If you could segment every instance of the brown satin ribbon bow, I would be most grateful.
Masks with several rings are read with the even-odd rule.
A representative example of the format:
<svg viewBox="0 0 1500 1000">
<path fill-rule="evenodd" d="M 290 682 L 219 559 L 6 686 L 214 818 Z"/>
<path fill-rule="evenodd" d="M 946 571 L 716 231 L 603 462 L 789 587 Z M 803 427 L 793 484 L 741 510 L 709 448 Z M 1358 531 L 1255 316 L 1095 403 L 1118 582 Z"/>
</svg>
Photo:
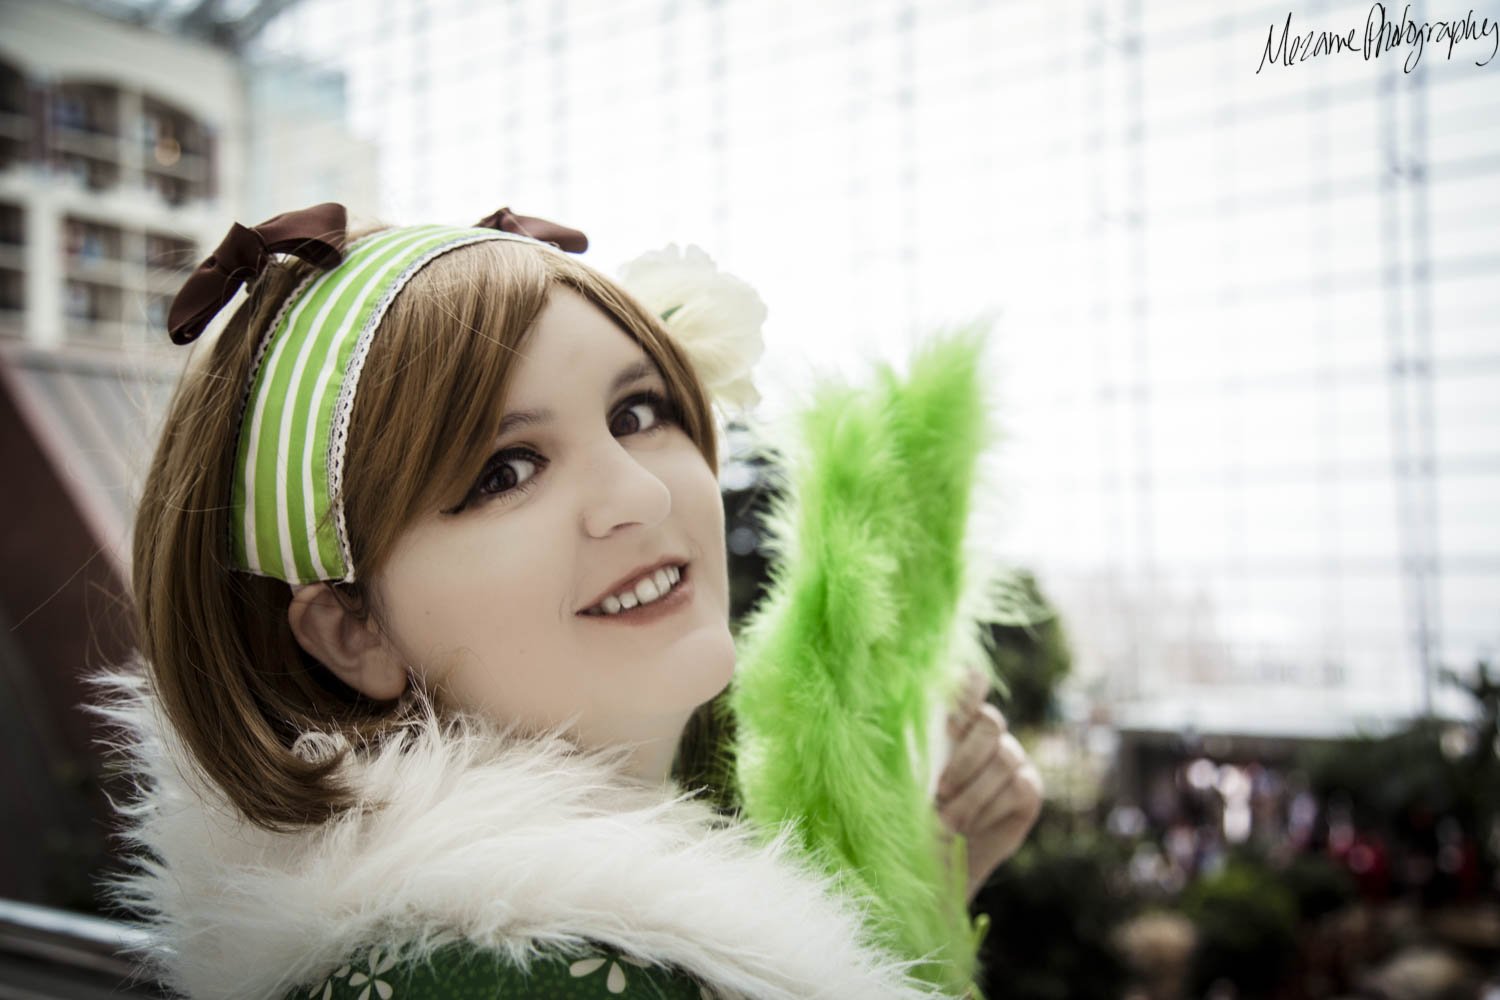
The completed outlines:
<svg viewBox="0 0 1500 1000">
<path fill-rule="evenodd" d="M 347 213 L 343 205 L 330 202 L 277 216 L 249 229 L 235 222 L 217 249 L 183 284 L 169 309 L 168 328 L 173 343 L 186 345 L 197 338 L 243 283 L 254 280 L 263 272 L 273 254 L 292 254 L 325 269 L 341 263 L 346 239 Z M 587 236 L 580 231 L 544 219 L 519 215 L 504 207 L 481 220 L 476 226 L 514 233 L 550 243 L 567 252 L 582 253 L 588 248 Z"/>
<path fill-rule="evenodd" d="M 584 232 L 540 218 L 517 215 L 507 207 L 500 209 L 476 223 L 477 227 L 494 229 L 531 237 L 543 242 L 548 242 L 567 252 L 581 253 L 587 250 L 588 240 Z"/>
<path fill-rule="evenodd" d="M 343 205 L 330 202 L 276 216 L 250 229 L 235 222 L 219 246 L 184 283 L 172 302 L 168 318 L 168 331 L 174 344 L 188 344 L 197 338 L 243 283 L 254 280 L 263 272 L 273 254 L 292 254 L 325 269 L 337 265 L 342 259 L 346 235 L 347 214 Z"/>
</svg>

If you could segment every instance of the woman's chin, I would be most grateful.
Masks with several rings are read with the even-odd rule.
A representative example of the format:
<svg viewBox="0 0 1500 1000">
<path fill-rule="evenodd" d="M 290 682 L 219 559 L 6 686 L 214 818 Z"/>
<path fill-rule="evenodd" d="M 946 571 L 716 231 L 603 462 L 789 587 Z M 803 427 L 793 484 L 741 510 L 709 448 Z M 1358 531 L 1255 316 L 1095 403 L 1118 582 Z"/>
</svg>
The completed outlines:
<svg viewBox="0 0 1500 1000">
<path fill-rule="evenodd" d="M 695 707 L 717 696 L 727 688 L 733 675 L 736 660 L 733 637 L 725 626 L 718 629 L 705 629 L 683 638 L 666 656 L 662 666 L 666 675 L 661 677 L 662 693 L 685 707 Z M 668 691 L 674 692 L 681 697 L 673 697 Z"/>
</svg>

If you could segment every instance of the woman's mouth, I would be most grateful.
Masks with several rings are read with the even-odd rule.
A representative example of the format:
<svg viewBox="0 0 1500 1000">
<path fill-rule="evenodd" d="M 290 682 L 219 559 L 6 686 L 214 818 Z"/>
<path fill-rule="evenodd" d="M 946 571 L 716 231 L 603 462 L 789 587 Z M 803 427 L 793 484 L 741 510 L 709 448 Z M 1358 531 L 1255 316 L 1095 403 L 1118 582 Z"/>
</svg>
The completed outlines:
<svg viewBox="0 0 1500 1000">
<path fill-rule="evenodd" d="M 692 599 L 693 585 L 687 564 L 661 570 L 629 590 L 607 597 L 598 605 L 578 613 L 580 617 L 599 622 L 617 622 L 623 624 L 646 624 L 657 620 L 686 605 Z"/>
</svg>

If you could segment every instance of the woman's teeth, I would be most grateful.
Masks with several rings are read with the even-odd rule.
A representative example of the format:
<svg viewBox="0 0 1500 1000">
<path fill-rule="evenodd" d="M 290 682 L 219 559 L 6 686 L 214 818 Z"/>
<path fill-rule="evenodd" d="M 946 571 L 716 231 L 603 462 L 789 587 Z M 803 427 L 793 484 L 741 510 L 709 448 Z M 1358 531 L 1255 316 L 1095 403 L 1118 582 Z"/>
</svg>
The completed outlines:
<svg viewBox="0 0 1500 1000">
<path fill-rule="evenodd" d="M 624 610 L 651 603 L 668 594 L 681 579 L 681 567 L 664 567 L 643 578 L 632 588 L 615 595 L 608 596 L 598 605 L 588 610 L 588 614 L 617 614 Z"/>
</svg>

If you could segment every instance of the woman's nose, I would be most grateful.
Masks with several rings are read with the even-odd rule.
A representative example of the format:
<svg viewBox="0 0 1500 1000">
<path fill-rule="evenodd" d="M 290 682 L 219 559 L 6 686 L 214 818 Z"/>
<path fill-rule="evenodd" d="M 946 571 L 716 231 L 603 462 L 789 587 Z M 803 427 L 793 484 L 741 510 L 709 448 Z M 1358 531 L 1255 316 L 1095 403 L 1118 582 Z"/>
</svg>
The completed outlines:
<svg viewBox="0 0 1500 1000">
<path fill-rule="evenodd" d="M 583 471 L 583 498 L 581 517 L 584 529 L 590 537 L 605 538 L 619 528 L 631 524 L 654 525 L 664 519 L 671 510 L 671 493 L 666 483 L 618 440 L 611 438 L 609 442 L 598 447 Z"/>
</svg>

